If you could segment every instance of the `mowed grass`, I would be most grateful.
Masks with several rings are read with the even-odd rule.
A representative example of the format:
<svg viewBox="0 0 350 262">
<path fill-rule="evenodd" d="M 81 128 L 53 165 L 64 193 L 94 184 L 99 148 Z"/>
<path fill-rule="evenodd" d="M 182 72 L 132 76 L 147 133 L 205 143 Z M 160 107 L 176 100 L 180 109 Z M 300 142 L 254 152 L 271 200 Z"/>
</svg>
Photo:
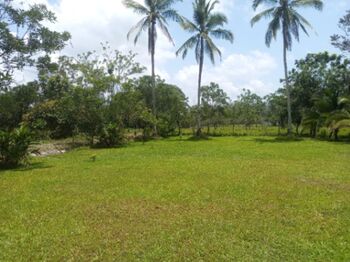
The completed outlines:
<svg viewBox="0 0 350 262">
<path fill-rule="evenodd" d="M 245 137 L 241 138 L 216 138 L 206 141 L 192 141 L 176 138 L 145 143 L 133 143 L 124 148 L 105 150 L 79 149 L 63 155 L 36 159 L 30 168 L 0 172 L 0 261 L 7 261 L 177 261 L 350 261 L 350 144 L 325 142 L 309 140 L 288 142 L 267 137 Z"/>
</svg>

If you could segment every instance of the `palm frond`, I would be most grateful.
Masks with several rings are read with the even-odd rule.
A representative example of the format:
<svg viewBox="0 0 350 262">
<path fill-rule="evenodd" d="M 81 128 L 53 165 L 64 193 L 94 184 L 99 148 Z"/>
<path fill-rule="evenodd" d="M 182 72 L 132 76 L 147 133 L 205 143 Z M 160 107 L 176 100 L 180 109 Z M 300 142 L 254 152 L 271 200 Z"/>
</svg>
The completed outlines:
<svg viewBox="0 0 350 262">
<path fill-rule="evenodd" d="M 217 47 L 209 36 L 204 36 L 206 37 L 203 37 L 205 41 L 205 47 L 204 45 L 205 51 L 209 56 L 212 63 L 213 64 L 215 64 L 215 55 L 218 55 L 221 60 L 222 55 L 221 52 L 218 47 Z"/>
<path fill-rule="evenodd" d="M 149 10 L 145 7 L 135 1 L 131 0 L 123 0 L 123 4 L 128 8 L 132 9 L 134 12 L 139 14 L 146 15 L 149 13 Z"/>
<path fill-rule="evenodd" d="M 177 56 L 181 54 L 183 59 L 187 56 L 188 50 L 191 49 L 197 44 L 199 36 L 198 35 L 194 35 L 196 36 L 193 36 L 186 41 L 185 42 L 177 51 L 176 54 Z"/>
<path fill-rule="evenodd" d="M 323 1 L 319 0 L 293 0 L 292 2 L 291 0 L 290 6 L 293 8 L 307 7 L 311 7 L 321 11 L 323 8 Z"/>
<path fill-rule="evenodd" d="M 333 128 L 337 129 L 348 128 L 350 127 L 350 119 L 346 119 L 335 123 L 333 127 Z"/>
<path fill-rule="evenodd" d="M 146 18 L 141 19 L 136 25 L 131 28 L 127 35 L 127 39 L 129 39 L 132 33 L 133 34 L 136 30 L 137 32 L 134 41 L 135 45 L 136 44 L 140 35 L 143 30 L 147 29 L 148 25 L 148 17 L 144 17 Z"/>
<path fill-rule="evenodd" d="M 217 29 L 210 31 L 209 34 L 214 37 L 218 39 L 221 39 L 229 41 L 230 41 L 232 44 L 234 40 L 234 36 L 232 32 L 228 30 L 222 29 Z"/>
<path fill-rule="evenodd" d="M 166 25 L 166 20 L 162 17 L 158 17 L 158 19 L 157 19 L 159 27 L 168 40 L 174 45 L 174 42 L 172 36 L 170 34 Z"/>
<path fill-rule="evenodd" d="M 278 0 L 253 0 L 253 4 L 252 6 L 255 11 L 259 6 L 263 4 L 270 5 L 274 5 L 278 3 Z"/>
<path fill-rule="evenodd" d="M 208 19 L 206 24 L 206 28 L 210 29 L 209 30 L 217 27 L 222 26 L 228 22 L 228 21 L 227 17 L 223 14 L 219 12 L 218 12 L 211 14 Z"/>
<path fill-rule="evenodd" d="M 181 23 L 180 24 L 181 26 L 184 30 L 189 32 L 190 33 L 199 32 L 200 30 L 200 28 L 192 22 L 186 18 L 183 18 Z"/>
<path fill-rule="evenodd" d="M 269 18 L 273 15 L 275 8 L 275 7 L 268 9 L 254 16 L 251 20 L 251 26 L 255 26 L 253 25 L 258 22 L 263 18 Z"/>
<path fill-rule="evenodd" d="M 207 13 L 211 13 L 215 8 L 216 5 L 220 3 L 220 2 L 219 0 L 215 0 L 213 1 L 209 1 L 207 5 L 206 11 Z"/>
<path fill-rule="evenodd" d="M 183 17 L 179 15 L 177 11 L 174 9 L 167 9 L 166 11 L 162 12 L 161 11 L 161 16 L 165 18 L 166 20 L 169 19 L 176 22 L 181 23 L 183 21 Z"/>
<path fill-rule="evenodd" d="M 341 105 L 350 105 L 350 97 L 343 97 L 339 98 L 338 104 Z"/>
<path fill-rule="evenodd" d="M 308 22 L 306 18 L 305 18 L 297 12 L 295 10 L 291 10 L 292 13 L 296 20 L 297 18 L 299 25 L 307 36 L 309 36 L 308 32 L 306 28 L 308 28 L 313 30 L 313 29 L 312 25 Z"/>
<path fill-rule="evenodd" d="M 157 10 L 160 10 L 158 11 L 163 12 L 165 10 L 171 9 L 171 5 L 172 6 L 177 2 L 182 2 L 182 0 L 157 0 L 159 1 L 154 1 L 156 2 L 156 6 Z"/>
<path fill-rule="evenodd" d="M 265 37 L 265 44 L 269 47 L 270 47 L 272 40 L 272 39 L 276 39 L 277 35 L 277 33 L 279 30 L 281 26 L 280 17 L 276 16 L 275 16 L 271 22 L 269 23 L 267 31 Z"/>
<path fill-rule="evenodd" d="M 300 23 L 297 17 L 296 17 L 292 14 L 291 10 L 288 10 L 289 22 L 289 31 L 299 43 L 299 27 Z"/>
</svg>

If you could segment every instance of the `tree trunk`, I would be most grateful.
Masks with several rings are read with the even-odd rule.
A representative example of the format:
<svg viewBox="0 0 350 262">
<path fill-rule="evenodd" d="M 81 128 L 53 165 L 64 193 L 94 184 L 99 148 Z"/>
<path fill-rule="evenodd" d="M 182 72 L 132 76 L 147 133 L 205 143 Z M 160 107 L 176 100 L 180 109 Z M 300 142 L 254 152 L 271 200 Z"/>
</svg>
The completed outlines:
<svg viewBox="0 0 350 262">
<path fill-rule="evenodd" d="M 200 49 L 200 55 L 199 68 L 198 87 L 198 101 L 197 105 L 198 109 L 197 116 L 197 128 L 196 135 L 199 136 L 201 135 L 201 113 L 200 109 L 201 105 L 201 90 L 202 78 L 204 59 L 204 42 L 203 38 L 201 38 Z"/>
<path fill-rule="evenodd" d="M 182 128 L 180 122 L 178 122 L 178 137 L 179 135 L 181 139 L 182 137 Z"/>
<path fill-rule="evenodd" d="M 156 106 L 156 88 L 155 69 L 155 32 L 156 20 L 152 21 L 151 30 L 151 52 L 152 80 L 152 112 L 155 117 L 157 117 Z M 157 136 L 157 126 L 158 125 L 154 124 L 154 135 Z"/>
<path fill-rule="evenodd" d="M 278 123 L 278 136 L 280 136 L 281 132 L 281 125 L 282 124 Z"/>
<path fill-rule="evenodd" d="M 296 135 L 299 136 L 299 130 L 300 124 L 297 124 L 296 129 Z"/>
<path fill-rule="evenodd" d="M 339 131 L 339 129 L 335 129 L 334 132 L 334 136 L 336 141 L 340 140 L 339 139 L 338 135 Z"/>
<path fill-rule="evenodd" d="M 288 135 L 291 136 L 293 131 L 292 128 L 292 122 L 291 103 L 291 97 L 290 93 L 291 93 L 288 75 L 287 55 L 287 38 L 285 28 L 283 31 L 283 55 L 284 63 L 285 79 L 285 83 L 287 98 L 287 102 L 288 120 Z"/>
</svg>

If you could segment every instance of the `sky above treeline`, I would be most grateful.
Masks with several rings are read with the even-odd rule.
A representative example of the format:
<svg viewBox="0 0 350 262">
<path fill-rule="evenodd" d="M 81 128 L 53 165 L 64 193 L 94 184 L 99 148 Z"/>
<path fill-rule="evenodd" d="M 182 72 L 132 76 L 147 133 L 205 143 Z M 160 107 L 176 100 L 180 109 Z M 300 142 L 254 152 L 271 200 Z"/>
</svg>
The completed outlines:
<svg viewBox="0 0 350 262">
<path fill-rule="evenodd" d="M 211 65 L 210 60 L 206 60 L 203 77 L 203 84 L 214 82 L 218 83 L 233 100 L 241 93 L 242 89 L 248 89 L 262 96 L 269 94 L 281 87 L 280 80 L 283 76 L 282 51 L 282 43 L 279 38 L 270 48 L 265 47 L 264 37 L 268 23 L 264 21 L 251 28 L 250 21 L 254 13 L 251 7 L 252 0 L 221 0 L 217 10 L 225 13 L 229 20 L 227 27 L 235 34 L 235 40 L 233 44 L 219 40 L 216 42 L 223 52 L 222 60 L 217 60 L 215 66 Z M 74 56 L 80 53 L 95 50 L 101 50 L 100 43 L 108 41 L 112 49 L 124 51 L 132 50 L 138 54 L 137 60 L 150 70 L 150 60 L 147 47 L 147 34 L 143 35 L 135 47 L 132 40 L 128 41 L 126 36 L 129 29 L 142 18 L 124 7 L 121 0 L 25 0 L 24 3 L 44 3 L 57 15 L 57 22 L 51 29 L 69 31 L 72 35 L 72 39 L 67 47 L 60 54 Z M 178 85 L 188 97 L 191 104 L 195 102 L 197 89 L 196 87 L 198 70 L 193 51 L 185 60 L 175 55 L 176 50 L 190 36 L 176 24 L 170 22 L 169 29 L 175 41 L 175 47 L 159 34 L 156 50 L 156 73 L 170 83 Z M 305 57 L 309 53 L 328 51 L 332 53 L 340 53 L 330 44 L 330 35 L 341 32 L 337 25 L 339 20 L 350 8 L 350 0 L 324 0 L 325 6 L 322 12 L 312 9 L 301 9 L 300 13 L 306 17 L 313 26 L 314 30 L 310 30 L 310 37 L 301 36 L 300 43 L 294 42 L 292 51 L 288 57 L 289 67 L 293 66 L 295 60 Z M 192 19 L 192 0 L 184 0 L 174 6 L 181 14 Z M 35 74 L 34 69 L 27 69 L 22 73 L 18 75 L 18 82 L 25 82 L 31 79 Z M 138 0 L 141 4 L 144 0 Z"/>
</svg>

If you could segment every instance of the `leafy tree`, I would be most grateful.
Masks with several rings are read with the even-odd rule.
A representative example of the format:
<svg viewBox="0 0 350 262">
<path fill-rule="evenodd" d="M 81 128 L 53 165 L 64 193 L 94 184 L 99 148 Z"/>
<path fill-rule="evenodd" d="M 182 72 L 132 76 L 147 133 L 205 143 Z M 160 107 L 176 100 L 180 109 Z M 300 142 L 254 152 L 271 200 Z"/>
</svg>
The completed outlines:
<svg viewBox="0 0 350 262">
<path fill-rule="evenodd" d="M 236 103 L 232 102 L 234 103 L 230 103 L 226 108 L 226 115 L 227 115 L 231 125 L 232 125 L 232 135 L 235 135 L 235 128 L 237 124 L 240 124 L 240 112 L 238 107 Z"/>
<path fill-rule="evenodd" d="M 165 83 L 166 82 L 158 77 L 156 80 L 156 86 L 155 90 L 157 102 L 156 108 L 158 113 L 158 125 L 159 129 L 161 135 L 166 136 L 173 132 L 176 128 L 181 129 L 181 124 L 185 117 L 187 109 L 187 99 L 179 87 Z M 136 90 L 138 90 L 143 98 L 145 103 L 148 108 L 152 108 L 152 78 L 148 76 L 142 76 L 137 82 Z"/>
<path fill-rule="evenodd" d="M 140 105 L 138 109 L 137 107 L 137 112 L 139 112 L 137 119 L 137 125 L 140 129 L 141 127 L 143 131 L 142 137 L 143 141 L 145 141 L 151 137 L 152 126 L 153 128 L 157 123 L 157 119 L 147 107 L 144 107 Z"/>
<path fill-rule="evenodd" d="M 207 54 L 210 58 L 211 62 L 215 65 L 215 55 L 219 55 L 221 59 L 221 52 L 214 42 L 213 38 L 228 40 L 232 43 L 234 38 L 232 32 L 221 27 L 228 22 L 226 16 L 219 12 L 214 12 L 215 6 L 220 2 L 217 0 L 212 1 L 204 0 L 195 0 L 193 4 L 193 22 L 184 18 L 182 22 L 182 26 L 184 30 L 194 35 L 189 38 L 178 50 L 176 53 L 177 55 L 181 54 L 184 59 L 186 57 L 189 50 L 195 48 L 195 54 L 196 60 L 199 65 L 198 88 L 198 102 L 197 106 L 199 110 L 201 106 L 201 97 L 202 77 L 204 61 L 204 55 Z M 201 115 L 198 110 L 197 118 L 197 136 L 201 135 Z"/>
<path fill-rule="evenodd" d="M 239 96 L 237 101 L 235 101 L 236 110 L 238 110 L 239 114 L 240 123 L 245 125 L 247 127 L 251 127 L 249 126 L 254 125 L 261 124 L 263 120 L 263 116 L 265 107 L 264 103 L 261 97 L 256 94 L 253 93 L 249 90 L 243 89 L 243 93 Z"/>
<path fill-rule="evenodd" d="M 137 123 L 138 125 L 137 119 L 138 120 L 141 113 L 145 110 L 146 106 L 145 102 L 140 91 L 136 89 L 136 85 L 134 81 L 130 81 L 123 84 L 120 91 L 115 94 L 112 99 L 110 108 L 109 113 L 109 119 L 111 122 L 115 122 L 120 124 L 126 128 L 138 128 Z"/>
<path fill-rule="evenodd" d="M 212 124 L 216 128 L 220 122 L 225 116 L 225 111 L 226 107 L 229 103 L 229 99 L 226 93 L 222 90 L 218 84 L 214 83 L 210 83 L 210 86 L 202 86 L 202 110 L 204 111 L 204 115 L 208 122 L 207 124 L 208 128 L 208 134 L 210 131 L 210 127 Z"/>
<path fill-rule="evenodd" d="M 265 97 L 267 110 L 267 119 L 272 125 L 280 127 L 279 128 L 279 135 L 280 133 L 280 128 L 283 128 L 287 122 L 288 114 L 285 106 L 286 102 L 285 90 L 279 89 L 278 91 Z"/>
<path fill-rule="evenodd" d="M 104 43 L 106 44 L 102 44 L 103 53 L 101 58 L 103 62 L 105 68 L 106 68 L 109 75 L 114 76 L 117 85 L 121 85 L 127 82 L 130 78 L 132 76 L 143 73 L 147 69 L 139 63 L 135 61 L 137 55 L 131 51 L 125 54 L 118 50 L 112 50 L 108 43 Z"/>
<path fill-rule="evenodd" d="M 53 76 L 52 76 L 48 79 L 46 83 L 41 85 L 42 98 L 44 99 L 51 100 L 55 100 L 60 98 L 68 92 L 71 87 L 71 86 L 67 78 L 58 74 Z"/>
<path fill-rule="evenodd" d="M 70 34 L 66 32 L 61 33 L 49 30 L 45 25 L 48 23 L 54 23 L 56 20 L 55 14 L 48 10 L 45 5 L 40 4 L 30 5 L 27 9 L 22 5 L 18 5 L 14 0 L 2 0 L 0 4 L 0 65 L 2 69 L 0 72 L 0 89 L 8 88 L 12 80 L 13 71 L 17 69 L 21 69 L 25 66 L 34 64 L 35 60 L 35 55 L 41 52 L 51 53 L 62 49 L 70 38 Z"/>
<path fill-rule="evenodd" d="M 42 100 L 56 100 L 64 96 L 68 92 L 72 85 L 65 70 L 62 67 L 62 63 L 60 58 L 58 62 L 52 62 L 51 57 L 47 55 L 39 58 L 36 65 L 38 73 L 38 79 L 39 89 L 40 95 Z"/>
<path fill-rule="evenodd" d="M 98 145 L 99 146 L 106 148 L 121 146 L 124 142 L 124 129 L 119 126 L 119 125 L 110 123 L 110 124 L 105 125 L 100 132 L 98 140 L 99 140 Z"/>
<path fill-rule="evenodd" d="M 34 131 L 36 136 L 39 137 L 62 138 L 60 130 L 61 125 L 60 124 L 60 120 L 58 116 L 58 101 L 54 100 L 49 100 L 39 103 L 32 107 L 30 111 L 23 117 L 23 121 L 30 129 Z M 65 128 L 62 130 L 67 131 Z"/>
<path fill-rule="evenodd" d="M 343 18 L 340 19 L 339 24 L 339 28 L 344 31 L 344 35 L 338 35 L 338 34 L 331 36 L 332 44 L 343 52 L 346 52 L 350 54 L 350 10 L 348 10 L 346 14 Z"/>
<path fill-rule="evenodd" d="M 157 110 L 159 113 L 159 131 L 161 136 L 167 136 L 173 133 L 177 129 L 180 136 L 182 132 L 181 129 L 185 119 L 187 111 L 187 99 L 186 97 L 179 87 L 165 83 L 159 83 L 156 88 Z"/>
<path fill-rule="evenodd" d="M 62 57 L 61 62 L 64 66 L 70 81 L 73 85 L 81 87 L 87 89 L 93 89 L 97 91 L 101 94 L 108 92 L 111 92 L 111 89 L 115 80 L 108 72 L 105 66 L 103 61 L 101 61 L 100 56 L 94 51 L 89 51 L 89 52 L 78 54 L 76 58 Z"/>
<path fill-rule="evenodd" d="M 0 131 L 0 167 L 4 167 L 6 168 L 10 167 L 14 167 L 26 161 L 29 155 L 29 147 L 32 142 L 31 135 L 30 131 L 25 127 L 21 127 L 9 132 Z"/>
<path fill-rule="evenodd" d="M 64 121 L 70 128 L 71 132 L 82 133 L 86 135 L 90 138 L 90 144 L 94 146 L 94 140 L 101 132 L 106 123 L 106 109 L 103 97 L 100 96 L 98 90 L 86 88 L 78 87 L 74 87 L 59 103 L 59 108 L 58 110 L 61 121 Z"/>
<path fill-rule="evenodd" d="M 155 90 L 155 81 L 156 83 L 155 74 L 155 51 L 157 35 L 157 24 L 159 28 L 168 39 L 169 41 L 173 42 L 172 38 L 167 27 L 167 20 L 171 20 L 179 22 L 182 19 L 178 13 L 171 7 L 177 2 L 181 0 L 145 0 L 143 5 L 140 4 L 133 0 L 124 0 L 124 5 L 131 9 L 135 12 L 144 16 L 128 33 L 128 39 L 132 33 L 137 32 L 134 41 L 135 45 L 137 43 L 140 36 L 143 31 L 148 31 L 148 50 L 151 56 L 152 71 L 153 87 Z M 152 96 L 152 100 L 153 106 L 152 105 L 153 114 L 156 115 L 156 102 L 155 91 L 153 90 Z"/>
<path fill-rule="evenodd" d="M 300 124 L 310 129 L 310 135 L 315 137 L 319 128 L 327 124 L 331 113 L 340 109 L 339 100 L 343 97 L 350 95 L 350 85 L 349 81 L 350 71 L 350 61 L 338 55 L 332 55 L 325 52 L 317 54 L 310 54 L 304 59 L 296 61 L 296 67 L 290 74 L 290 79 L 293 86 L 293 104 L 301 116 Z"/>
<path fill-rule="evenodd" d="M 16 127 L 18 127 L 23 120 L 25 114 L 27 114 L 39 99 L 38 90 L 38 82 L 30 82 L 24 85 L 17 86 L 7 91 L 0 94 L 0 129 L 6 130 L 10 130 Z"/>
<path fill-rule="evenodd" d="M 153 76 L 149 76 L 145 75 L 147 76 L 143 76 L 136 80 L 135 85 L 136 90 L 140 93 L 147 107 L 151 109 L 153 108 L 153 96 L 157 97 L 156 91 L 157 87 L 160 83 L 164 83 L 165 81 L 158 76 L 155 77 L 155 82 L 153 83 Z M 157 106 L 156 104 L 156 108 L 157 110 Z M 153 114 L 153 109 L 152 112 Z"/>
<path fill-rule="evenodd" d="M 265 44 L 269 47 L 273 38 L 276 38 L 278 31 L 282 29 L 283 45 L 283 53 L 285 77 L 284 79 L 286 87 L 287 99 L 288 121 L 288 135 L 292 134 L 292 120 L 291 97 L 291 92 L 288 75 L 287 56 L 287 51 L 292 49 L 292 40 L 293 36 L 299 42 L 299 32 L 300 28 L 308 36 L 307 27 L 311 28 L 310 23 L 302 16 L 296 10 L 301 7 L 312 7 L 318 10 L 322 10 L 323 6 L 323 2 L 320 0 L 253 0 L 253 9 L 255 10 L 263 4 L 273 6 L 253 17 L 251 21 L 252 26 L 263 18 L 272 18 L 268 26 L 265 38 Z"/>
</svg>

